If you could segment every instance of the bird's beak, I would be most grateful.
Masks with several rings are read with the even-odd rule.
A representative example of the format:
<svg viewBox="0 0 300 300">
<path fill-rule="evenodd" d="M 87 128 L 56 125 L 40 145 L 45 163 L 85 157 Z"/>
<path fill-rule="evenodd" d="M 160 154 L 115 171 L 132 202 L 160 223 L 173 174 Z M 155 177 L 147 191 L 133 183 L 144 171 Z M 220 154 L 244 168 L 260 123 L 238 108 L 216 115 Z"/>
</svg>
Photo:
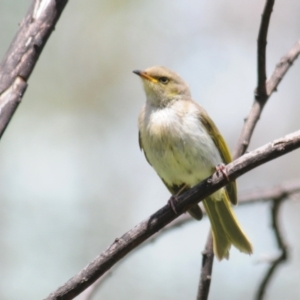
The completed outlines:
<svg viewBox="0 0 300 300">
<path fill-rule="evenodd" d="M 143 79 L 145 79 L 152 82 L 157 83 L 158 81 L 158 80 L 148 75 L 145 71 L 135 70 L 132 72 L 136 74 L 139 76 Z"/>
</svg>

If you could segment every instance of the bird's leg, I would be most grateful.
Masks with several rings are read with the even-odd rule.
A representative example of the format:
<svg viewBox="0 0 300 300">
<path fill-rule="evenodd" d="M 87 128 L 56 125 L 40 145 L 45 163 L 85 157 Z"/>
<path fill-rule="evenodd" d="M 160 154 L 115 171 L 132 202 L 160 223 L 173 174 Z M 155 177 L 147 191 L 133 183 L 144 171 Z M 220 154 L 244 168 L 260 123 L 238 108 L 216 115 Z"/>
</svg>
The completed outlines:
<svg viewBox="0 0 300 300">
<path fill-rule="evenodd" d="M 176 209 L 175 206 L 175 202 L 178 202 L 178 197 L 187 187 L 187 185 L 183 184 L 177 193 L 171 196 L 167 203 L 176 215 L 178 214 Z"/>
<path fill-rule="evenodd" d="M 177 215 L 178 214 L 176 209 L 175 206 L 175 201 L 176 203 L 178 199 L 177 199 L 176 195 L 172 195 L 168 201 L 167 203 L 175 214 Z"/>
<path fill-rule="evenodd" d="M 227 173 L 225 166 L 223 163 L 220 164 L 215 167 L 216 172 L 219 173 L 219 172 L 223 174 L 223 176 L 228 180 L 226 181 L 230 181 L 230 180 Z"/>
</svg>

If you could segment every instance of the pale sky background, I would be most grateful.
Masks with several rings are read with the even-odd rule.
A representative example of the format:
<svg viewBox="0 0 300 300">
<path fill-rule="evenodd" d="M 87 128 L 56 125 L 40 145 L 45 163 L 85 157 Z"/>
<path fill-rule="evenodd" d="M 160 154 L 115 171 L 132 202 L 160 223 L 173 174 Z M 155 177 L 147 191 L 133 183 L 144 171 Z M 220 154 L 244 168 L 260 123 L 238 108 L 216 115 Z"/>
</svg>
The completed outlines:
<svg viewBox="0 0 300 300">
<path fill-rule="evenodd" d="M 264 1 L 155 0 L 151 1 L 122 0 L 73 0 L 68 3 L 33 72 L 25 96 L 1 141 L 0 150 L 0 255 L 0 298 L 8 300 L 43 299 L 85 266 L 118 237 L 154 212 L 166 203 L 169 193 L 145 159 L 138 146 L 137 116 L 145 100 L 140 79 L 131 71 L 157 65 L 163 65 L 179 73 L 190 85 L 193 97 L 207 110 L 233 149 L 253 101 L 253 92 L 256 85 L 256 39 Z M 197 290 L 201 257 L 210 224 L 206 219 L 200 222 L 192 222 L 158 238 L 121 262 L 112 275 L 102 286 L 94 299 L 170 299 L 174 300 L 195 299 Z M 254 246 L 254 253 L 250 258 L 232 249 L 230 261 L 215 262 L 210 299 L 252 300 L 268 265 L 264 260 L 279 254 L 270 227 L 269 204 L 257 204 L 252 206 L 235 208 L 238 217 Z M 250 150 L 299 129 L 300 62 L 298 59 L 266 106 L 250 145 Z M 300 299 L 300 245 L 299 240 L 300 216 L 300 200 L 285 201 L 280 216 L 286 240 L 290 248 L 290 260 L 277 272 L 265 299 Z M 268 76 L 279 59 L 300 39 L 300 2 L 296 0 L 276 1 L 271 21 L 268 42 Z M 300 154 L 298 150 L 252 171 L 238 180 L 239 191 L 265 187 L 300 178 Z M 0 54 L 2 59 L 31 1 L 2 0 L 0 4 Z"/>
</svg>

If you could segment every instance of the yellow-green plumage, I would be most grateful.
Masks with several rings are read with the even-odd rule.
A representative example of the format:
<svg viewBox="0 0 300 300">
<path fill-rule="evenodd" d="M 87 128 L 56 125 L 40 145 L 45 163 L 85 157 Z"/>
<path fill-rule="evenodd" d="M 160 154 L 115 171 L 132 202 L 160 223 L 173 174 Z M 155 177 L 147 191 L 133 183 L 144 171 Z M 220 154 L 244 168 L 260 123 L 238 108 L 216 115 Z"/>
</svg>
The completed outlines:
<svg viewBox="0 0 300 300">
<path fill-rule="evenodd" d="M 192 187 L 212 174 L 216 166 L 222 163 L 228 163 L 232 160 L 226 143 L 216 126 L 202 107 L 192 100 L 188 86 L 177 74 L 163 67 L 153 67 L 143 71 L 135 71 L 143 80 L 147 101 L 139 116 L 139 143 L 145 154 L 147 160 L 152 166 L 173 195 L 177 195 Z M 252 254 L 251 244 L 241 228 L 232 209 L 231 204 L 237 204 L 237 191 L 235 182 L 230 182 L 226 187 L 219 190 L 203 201 L 204 206 L 211 223 L 214 243 L 214 252 L 218 259 L 228 258 L 230 246 L 233 245 L 242 252 Z M 187 211 L 196 219 L 201 219 L 202 213 L 199 205 L 194 205 Z"/>
<path fill-rule="evenodd" d="M 220 201 L 216 201 L 210 197 L 204 200 L 203 203 L 211 223 L 214 242 L 214 252 L 216 256 L 220 259 L 225 258 L 229 259 L 229 251 L 231 244 L 241 251 L 247 254 L 252 254 L 252 246 L 245 234 L 242 230 L 236 217 L 232 209 L 226 192 L 223 189 L 222 200 Z"/>
</svg>

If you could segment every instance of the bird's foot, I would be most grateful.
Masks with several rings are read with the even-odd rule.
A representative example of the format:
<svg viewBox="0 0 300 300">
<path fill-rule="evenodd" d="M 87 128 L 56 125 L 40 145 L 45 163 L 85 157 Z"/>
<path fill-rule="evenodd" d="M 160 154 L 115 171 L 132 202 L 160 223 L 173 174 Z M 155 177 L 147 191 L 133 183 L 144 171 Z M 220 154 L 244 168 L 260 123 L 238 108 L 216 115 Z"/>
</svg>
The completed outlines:
<svg viewBox="0 0 300 300">
<path fill-rule="evenodd" d="M 231 181 L 230 180 L 227 173 L 225 166 L 223 163 L 220 164 L 215 167 L 217 173 L 222 173 L 223 175 L 227 180 L 227 181 Z"/>
<path fill-rule="evenodd" d="M 169 206 L 176 215 L 178 214 L 176 209 L 175 207 L 175 203 L 178 202 L 177 196 L 176 195 L 172 195 L 168 201 L 169 202 L 167 202 Z"/>
</svg>

